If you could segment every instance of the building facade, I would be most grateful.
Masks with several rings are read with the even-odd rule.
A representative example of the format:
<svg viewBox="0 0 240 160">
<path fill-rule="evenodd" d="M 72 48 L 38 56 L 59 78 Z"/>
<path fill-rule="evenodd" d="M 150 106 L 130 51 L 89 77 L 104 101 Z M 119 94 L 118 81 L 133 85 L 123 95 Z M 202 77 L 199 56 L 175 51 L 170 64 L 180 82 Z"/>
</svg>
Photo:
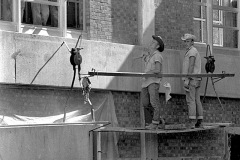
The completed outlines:
<svg viewBox="0 0 240 160">
<path fill-rule="evenodd" d="M 178 160 L 183 159 L 223 159 L 236 160 L 239 155 L 237 148 L 240 137 L 239 120 L 240 92 L 240 45 L 239 36 L 240 22 L 239 17 L 240 5 L 238 0 L 129 0 L 51 0 L 47 1 L 39 0 L 0 0 L 0 37 L 1 41 L 0 48 L 1 54 L 0 73 L 0 82 L 5 83 L 30 84 L 51 86 L 60 87 L 70 87 L 73 73 L 69 60 L 70 54 L 68 49 L 76 46 L 77 38 L 81 37 L 78 47 L 83 49 L 81 53 L 83 60 L 81 67 L 81 73 L 85 74 L 93 68 L 97 71 L 116 72 L 142 72 L 142 62 L 138 58 L 144 53 L 144 48 L 150 41 L 152 35 L 161 35 L 165 44 L 163 73 L 181 73 L 181 67 L 182 57 L 185 52 L 184 45 L 180 37 L 185 33 L 191 33 L 197 36 L 196 46 L 202 56 L 202 70 L 205 74 L 205 57 L 212 54 L 216 61 L 215 73 L 234 73 L 235 77 L 227 77 L 215 83 L 216 94 L 211 83 L 209 81 L 206 96 L 206 100 L 203 104 L 204 110 L 204 122 L 212 123 L 229 122 L 234 123 L 232 128 L 186 133 L 148 135 L 156 141 L 148 146 L 145 155 L 141 152 L 141 134 L 133 134 L 121 133 L 118 145 L 120 159 L 140 159 L 141 157 Z M 108 90 L 112 91 L 116 108 L 116 113 L 120 127 L 140 127 L 142 124 L 140 110 L 140 79 L 133 77 L 90 77 L 93 90 Z M 184 123 L 187 117 L 187 108 L 181 79 L 175 78 L 164 78 L 163 81 L 169 81 L 172 87 L 172 98 L 168 104 L 164 104 L 164 88 L 160 88 L 162 111 L 168 122 Z M 203 79 L 203 84 L 201 88 L 201 95 L 204 96 L 206 79 Z M 34 76 L 45 63 L 48 63 L 45 67 L 33 81 Z M 218 102 L 216 92 L 220 98 L 222 106 Z M 207 45 L 211 46 L 209 52 L 207 49 Z M 29 105 L 28 100 L 23 105 Z M 13 94 L 10 89 L 9 95 Z M 77 87 L 81 87 L 75 83 Z"/>
</svg>

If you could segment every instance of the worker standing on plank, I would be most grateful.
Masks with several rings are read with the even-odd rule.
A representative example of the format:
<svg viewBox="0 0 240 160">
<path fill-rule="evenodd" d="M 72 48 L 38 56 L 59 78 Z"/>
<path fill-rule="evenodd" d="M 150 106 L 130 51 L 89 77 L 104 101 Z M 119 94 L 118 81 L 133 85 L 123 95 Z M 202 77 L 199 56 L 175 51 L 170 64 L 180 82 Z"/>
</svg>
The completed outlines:
<svg viewBox="0 0 240 160">
<path fill-rule="evenodd" d="M 184 77 L 182 79 L 184 84 L 184 88 L 186 96 L 186 99 L 188 107 L 188 113 L 189 119 L 187 124 L 187 128 L 193 128 L 198 127 L 196 128 L 202 127 L 203 113 L 203 108 L 200 99 L 200 90 L 201 78 L 199 77 L 194 77 L 190 78 Z M 186 52 L 184 56 L 183 63 L 182 73 L 185 74 L 201 74 L 201 58 L 199 53 L 195 47 L 194 46 L 194 42 L 197 38 L 193 35 L 188 33 L 186 34 L 180 38 L 185 42 L 186 48 Z M 197 118 L 197 123 L 196 121 Z"/>
<path fill-rule="evenodd" d="M 153 109 L 153 114 L 152 123 L 148 126 L 146 126 L 146 129 L 156 129 L 160 126 L 158 125 L 162 125 L 165 123 L 162 117 L 161 118 L 160 110 L 159 89 L 160 88 L 161 78 L 157 77 L 143 77 L 142 82 L 141 96 L 142 102 L 143 107 L 148 107 L 149 103 L 150 103 L 154 110 Z M 162 73 L 162 68 L 163 58 L 161 54 L 162 51 L 163 53 L 164 48 L 164 44 L 161 37 L 153 35 L 152 37 L 152 41 L 149 46 L 149 52 L 145 55 L 143 57 L 145 65 L 145 73 L 152 74 L 158 74 Z"/>
</svg>

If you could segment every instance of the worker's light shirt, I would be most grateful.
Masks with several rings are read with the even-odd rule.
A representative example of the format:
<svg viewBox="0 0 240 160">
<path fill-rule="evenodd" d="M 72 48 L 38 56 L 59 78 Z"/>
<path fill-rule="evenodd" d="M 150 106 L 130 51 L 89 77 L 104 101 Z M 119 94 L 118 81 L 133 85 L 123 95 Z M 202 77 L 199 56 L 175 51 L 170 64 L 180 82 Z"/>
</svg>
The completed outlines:
<svg viewBox="0 0 240 160">
<path fill-rule="evenodd" d="M 161 54 L 157 49 L 156 51 L 149 55 L 144 58 L 145 69 L 144 72 L 146 73 L 150 71 L 155 69 L 156 67 L 156 62 L 158 62 L 162 64 L 163 60 L 163 58 Z M 158 83 L 158 85 L 161 81 L 161 78 L 155 77 L 143 77 L 142 80 L 142 88 L 147 87 L 149 87 L 147 86 L 153 83 Z M 162 73 L 162 68 L 160 68 L 160 73 Z"/>
<path fill-rule="evenodd" d="M 185 54 L 183 61 L 183 65 L 182 72 L 184 74 L 188 74 L 189 67 L 190 57 L 195 57 L 195 62 L 193 72 L 192 74 L 201 74 L 201 58 L 199 53 L 195 47 L 191 46 L 187 51 Z M 198 78 L 192 78 L 195 79 L 200 79 Z M 185 78 L 184 76 L 183 81 Z"/>
</svg>

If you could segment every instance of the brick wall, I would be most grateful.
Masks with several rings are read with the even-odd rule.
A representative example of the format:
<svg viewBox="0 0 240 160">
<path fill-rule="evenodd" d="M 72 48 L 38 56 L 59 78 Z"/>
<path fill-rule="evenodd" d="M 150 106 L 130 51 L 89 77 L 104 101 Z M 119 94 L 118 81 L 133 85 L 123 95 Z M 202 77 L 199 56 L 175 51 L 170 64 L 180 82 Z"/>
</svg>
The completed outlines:
<svg viewBox="0 0 240 160">
<path fill-rule="evenodd" d="M 161 157 L 213 157 L 217 156 L 219 157 L 223 156 L 224 150 L 224 146 L 223 129 L 218 129 L 214 130 L 209 130 L 194 132 L 179 133 L 171 134 L 162 134 L 158 136 L 158 156 Z"/>
<path fill-rule="evenodd" d="M 220 129 L 200 131 L 196 132 L 164 134 L 158 134 L 158 157 L 183 157 L 183 160 L 188 160 L 194 157 L 195 159 L 200 160 L 210 160 L 208 159 L 220 160 L 224 155 L 224 129 Z M 240 99 L 220 98 L 224 109 L 224 113 L 219 102 L 216 97 L 206 97 L 203 104 L 204 110 L 204 122 L 214 123 L 215 122 L 223 122 L 222 116 L 225 116 L 227 121 L 234 123 L 235 126 L 239 126 L 240 120 L 237 115 L 240 115 Z M 116 108 L 116 112 L 120 127 L 140 127 L 139 97 L 140 93 L 117 92 L 113 92 L 114 100 Z M 188 112 L 184 95 L 172 95 L 172 99 L 166 105 L 164 101 L 165 97 L 163 94 L 160 94 L 160 99 L 162 107 L 162 113 L 167 122 L 185 123 L 188 117 Z M 120 158 L 139 158 L 141 153 L 140 148 L 140 133 L 120 133 L 120 139 L 118 143 L 119 149 Z"/>
<path fill-rule="evenodd" d="M 193 33 L 193 9 L 192 11 L 193 5 L 193 0 L 162 0 L 162 1 L 156 11 L 155 16 L 156 14 L 155 21 L 155 31 L 157 35 L 161 35 L 167 48 L 170 49 L 183 49 L 183 44 L 180 38 L 185 33 Z"/>
<path fill-rule="evenodd" d="M 89 7 L 89 17 L 87 17 L 87 24 L 89 31 L 89 38 L 93 40 L 105 41 L 110 42 L 126 44 L 131 44 L 135 45 L 138 44 L 138 0 L 132 0 L 131 1 L 125 0 L 90 0 Z M 184 33 L 193 33 L 193 0 L 161 0 L 160 5 L 156 8 L 155 27 L 155 32 L 157 35 L 161 35 L 165 42 L 166 48 L 171 49 L 183 49 L 184 47 L 182 42 L 180 38 Z"/>
<path fill-rule="evenodd" d="M 140 93 L 119 92 L 113 92 L 114 101 L 116 109 L 116 113 L 118 120 L 119 126 L 124 127 L 139 127 L 141 126 L 140 119 L 140 101 L 139 99 Z M 140 134 L 138 133 L 124 133 L 120 132 L 119 135 L 119 139 L 118 144 L 119 154 L 120 158 L 138 158 L 141 153 L 141 147 Z"/>
<path fill-rule="evenodd" d="M 138 38 L 138 24 L 137 20 L 138 14 L 138 5 L 137 0 L 120 0 L 122 1 L 116 0 L 90 0 L 90 12 L 89 27 L 90 33 L 89 37 L 91 40 L 95 40 L 111 42 L 117 43 L 128 44 L 138 44 L 137 40 Z"/>
</svg>

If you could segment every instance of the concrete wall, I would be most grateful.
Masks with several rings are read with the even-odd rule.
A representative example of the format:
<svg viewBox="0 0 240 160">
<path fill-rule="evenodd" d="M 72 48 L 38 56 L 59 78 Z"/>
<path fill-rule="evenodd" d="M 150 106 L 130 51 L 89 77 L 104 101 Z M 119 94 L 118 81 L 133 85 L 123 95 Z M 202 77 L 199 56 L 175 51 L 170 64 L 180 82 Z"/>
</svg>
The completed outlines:
<svg viewBox="0 0 240 160">
<path fill-rule="evenodd" d="M 1 31 L 0 34 L 0 54 L 0 73 L 1 71 L 0 80 L 2 82 L 13 83 L 16 79 L 16 83 L 30 84 L 37 73 L 40 69 L 50 58 L 55 53 L 57 52 L 41 71 L 33 82 L 35 84 L 61 86 L 71 86 L 73 74 L 73 70 L 69 60 L 70 55 L 65 44 L 69 47 L 75 47 L 76 39 L 65 39 L 58 37 L 52 37 L 35 35 L 31 35 Z M 142 72 L 142 64 L 141 59 L 136 59 L 136 57 L 140 57 L 143 53 L 143 47 L 139 46 L 128 45 L 104 42 L 93 41 L 87 40 L 83 40 L 81 45 L 84 49 L 80 52 L 83 57 L 81 73 L 86 73 L 93 68 L 97 71 L 114 72 Z M 240 97 L 240 70 L 240 58 L 239 51 L 235 50 L 214 49 L 214 54 L 216 61 L 216 68 L 215 73 L 220 73 L 225 70 L 228 73 L 235 73 L 235 77 L 226 78 L 215 84 L 216 90 L 220 96 L 236 98 Z M 128 91 L 140 91 L 141 78 L 127 77 L 112 77 L 96 76 L 90 78 L 93 88 Z M 166 49 L 163 53 L 164 60 L 163 71 L 165 73 L 181 73 L 181 63 L 184 51 Z M 183 92 L 181 78 L 163 78 L 163 82 L 168 80 L 172 86 L 172 92 L 182 94 Z M 197 46 L 201 54 L 202 60 L 202 70 L 204 74 L 205 57 L 205 46 Z M 11 58 L 12 54 L 18 50 L 22 50 L 16 59 L 16 77 L 15 76 L 15 60 Z M 215 94 L 209 82 L 209 85 L 207 95 L 215 96 Z M 67 42 L 60 47 L 63 41 Z M 78 81 L 74 86 L 79 86 Z M 164 92 L 163 86 L 160 92 Z M 204 91 L 204 86 L 202 88 L 202 94 Z M 205 79 L 203 82 L 203 86 L 205 85 Z M 56 52 L 59 46 L 60 49 Z"/>
</svg>

